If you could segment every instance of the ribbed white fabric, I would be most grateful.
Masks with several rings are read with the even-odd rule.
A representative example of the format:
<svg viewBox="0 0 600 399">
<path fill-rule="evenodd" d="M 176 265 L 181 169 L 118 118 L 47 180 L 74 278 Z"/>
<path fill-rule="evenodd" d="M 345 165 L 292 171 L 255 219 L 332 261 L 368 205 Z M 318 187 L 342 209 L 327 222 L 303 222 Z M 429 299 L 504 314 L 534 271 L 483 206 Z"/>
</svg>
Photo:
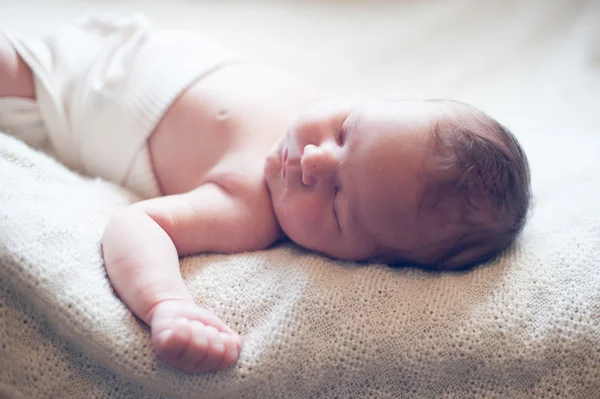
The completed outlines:
<svg viewBox="0 0 600 399">
<path fill-rule="evenodd" d="M 136 185 L 135 189 L 144 196 L 155 195 L 157 186 L 152 174 L 140 179 L 140 173 L 151 171 L 151 165 L 141 164 L 149 159 L 144 149 L 146 140 L 175 98 L 194 81 L 235 58 L 225 49 L 204 37 L 185 31 L 155 31 L 146 19 L 140 15 L 118 18 L 94 14 L 73 25 L 65 26 L 42 38 L 26 36 L 9 32 L 5 34 L 35 74 L 38 116 L 30 104 L 12 99 L 0 99 L 0 127 L 13 132 L 28 131 L 23 127 L 42 120 L 48 132 L 50 144 L 58 159 L 71 168 L 92 176 L 98 176 L 121 184 L 146 181 L 150 186 Z M 127 177 L 133 164 L 136 164 L 135 177 Z M 135 156 L 142 157 L 134 163 Z"/>
<path fill-rule="evenodd" d="M 150 155 L 149 146 L 143 145 L 134 156 L 129 171 L 126 175 L 122 183 L 123 186 L 126 187 L 134 192 L 142 198 L 154 198 L 162 195 L 159 183 L 155 175 Z"/>
</svg>

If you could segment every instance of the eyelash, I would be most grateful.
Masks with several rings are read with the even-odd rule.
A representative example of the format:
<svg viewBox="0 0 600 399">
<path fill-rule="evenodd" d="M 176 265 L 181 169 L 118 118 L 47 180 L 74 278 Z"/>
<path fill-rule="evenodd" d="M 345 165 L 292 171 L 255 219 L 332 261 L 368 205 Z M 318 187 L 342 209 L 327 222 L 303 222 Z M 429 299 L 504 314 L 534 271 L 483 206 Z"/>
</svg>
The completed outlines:
<svg viewBox="0 0 600 399">
<path fill-rule="evenodd" d="M 337 195 L 340 190 L 340 188 L 339 187 L 335 187 L 334 191 L 333 200 L 333 209 L 334 217 L 338 226 L 338 227 L 341 231 L 341 226 L 340 224 L 338 215 L 336 207 L 336 203 Z"/>
<path fill-rule="evenodd" d="M 343 145 L 344 143 L 345 136 L 344 131 L 342 128 L 339 133 L 339 137 L 338 140 L 340 145 Z"/>
</svg>

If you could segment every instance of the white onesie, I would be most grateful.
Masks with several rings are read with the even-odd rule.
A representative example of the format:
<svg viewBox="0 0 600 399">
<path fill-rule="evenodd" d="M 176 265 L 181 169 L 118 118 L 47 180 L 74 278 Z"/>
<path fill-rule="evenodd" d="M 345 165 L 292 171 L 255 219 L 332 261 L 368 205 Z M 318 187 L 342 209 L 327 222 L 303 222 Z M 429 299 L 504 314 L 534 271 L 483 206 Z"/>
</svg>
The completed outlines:
<svg viewBox="0 0 600 399">
<path fill-rule="evenodd" d="M 13 98 L 0 98 L 0 130 L 16 135 L 31 145 L 38 146 L 48 145 L 55 156 L 70 168 L 91 176 L 98 176 L 130 188 L 144 199 L 161 195 L 150 162 L 147 139 L 171 104 L 191 83 L 235 59 L 229 52 L 202 36 L 182 31 L 165 31 L 153 29 L 147 19 L 139 15 L 123 18 L 113 18 L 92 15 L 73 25 L 65 26 L 42 38 L 32 37 L 8 32 L 4 33 L 20 55 L 33 71 L 35 85 L 36 101 Z"/>
</svg>

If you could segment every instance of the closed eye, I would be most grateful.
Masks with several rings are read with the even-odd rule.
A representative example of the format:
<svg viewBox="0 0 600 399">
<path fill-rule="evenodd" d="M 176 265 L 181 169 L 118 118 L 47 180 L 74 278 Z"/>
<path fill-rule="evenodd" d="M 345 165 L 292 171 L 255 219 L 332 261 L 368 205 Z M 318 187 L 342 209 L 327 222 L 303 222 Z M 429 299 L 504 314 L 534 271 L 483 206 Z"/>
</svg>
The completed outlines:
<svg viewBox="0 0 600 399">
<path fill-rule="evenodd" d="M 346 135 L 345 129 L 341 128 L 338 134 L 338 142 L 341 147 L 343 145 L 345 141 Z"/>
<path fill-rule="evenodd" d="M 333 197 L 333 211 L 335 220 L 339 230 L 342 231 L 341 227 L 337 208 L 337 202 L 338 194 L 340 190 L 340 187 L 335 187 Z"/>
</svg>

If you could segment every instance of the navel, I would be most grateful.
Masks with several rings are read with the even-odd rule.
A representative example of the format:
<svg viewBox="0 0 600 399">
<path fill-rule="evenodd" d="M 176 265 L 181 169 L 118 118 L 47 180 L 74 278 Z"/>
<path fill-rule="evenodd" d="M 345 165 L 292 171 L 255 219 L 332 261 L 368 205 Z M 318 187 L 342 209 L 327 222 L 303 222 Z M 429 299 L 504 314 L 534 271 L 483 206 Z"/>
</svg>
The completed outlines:
<svg viewBox="0 0 600 399">
<path fill-rule="evenodd" d="M 216 117 L 217 120 L 222 121 L 228 118 L 229 114 L 227 110 L 225 109 L 221 109 L 221 110 L 217 112 Z"/>
</svg>

